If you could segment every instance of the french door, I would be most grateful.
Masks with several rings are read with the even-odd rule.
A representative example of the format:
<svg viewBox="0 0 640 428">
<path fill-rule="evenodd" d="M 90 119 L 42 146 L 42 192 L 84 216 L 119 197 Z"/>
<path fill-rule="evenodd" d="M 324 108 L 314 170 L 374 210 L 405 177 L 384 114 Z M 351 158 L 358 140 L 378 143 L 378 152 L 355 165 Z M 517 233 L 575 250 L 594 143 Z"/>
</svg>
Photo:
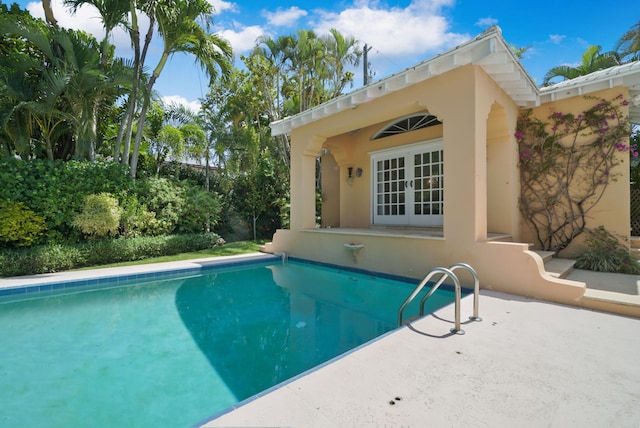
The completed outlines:
<svg viewBox="0 0 640 428">
<path fill-rule="evenodd" d="M 411 225 L 438 226 L 443 224 L 443 165 L 444 165 L 442 140 L 433 141 L 386 150 L 371 153 L 373 177 L 372 184 L 372 212 L 373 224 L 388 225 Z"/>
</svg>

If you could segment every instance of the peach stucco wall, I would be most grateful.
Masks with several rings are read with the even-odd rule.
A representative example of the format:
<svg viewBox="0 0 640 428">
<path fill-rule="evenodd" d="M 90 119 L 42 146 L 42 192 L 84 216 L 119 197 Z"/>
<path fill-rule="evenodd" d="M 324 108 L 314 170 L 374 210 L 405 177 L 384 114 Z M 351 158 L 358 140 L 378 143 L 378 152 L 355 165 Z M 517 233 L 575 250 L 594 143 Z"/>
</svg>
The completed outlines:
<svg viewBox="0 0 640 428">
<path fill-rule="evenodd" d="M 514 134 L 519 108 L 480 67 L 469 65 L 458 68 L 405 89 L 362 102 L 352 108 L 292 129 L 291 176 L 291 230 L 279 230 L 265 250 L 308 259 L 419 278 L 434 267 L 463 262 L 471 264 L 479 273 L 482 287 L 528 296 L 579 305 L 585 288 L 584 284 L 552 277 L 545 273 L 541 257 L 529 251 L 527 243 L 531 241 L 520 217 L 518 206 L 519 189 L 518 156 Z M 445 161 L 445 207 L 442 238 L 415 237 L 408 234 L 377 234 L 371 227 L 371 151 L 442 138 Z M 393 120 L 418 112 L 427 112 L 436 116 L 443 125 L 372 141 L 371 136 Z M 614 231 L 624 232 L 623 221 L 608 219 L 628 209 L 628 187 L 614 186 L 595 216 L 610 225 Z M 316 229 L 314 191 L 316 158 L 324 151 L 330 153 L 322 173 L 324 178 L 323 189 L 331 205 L 325 228 Z M 355 242 L 365 245 L 356 261 L 344 243 Z M 509 234 L 514 242 L 490 242 L 489 233 Z M 362 176 L 348 180 L 348 167 L 362 168 Z M 549 107 L 541 106 L 536 112 L 542 112 Z M 579 101 L 567 100 L 569 106 Z M 619 180 L 628 183 L 628 176 Z M 614 201 L 622 201 L 617 207 Z"/>
</svg>

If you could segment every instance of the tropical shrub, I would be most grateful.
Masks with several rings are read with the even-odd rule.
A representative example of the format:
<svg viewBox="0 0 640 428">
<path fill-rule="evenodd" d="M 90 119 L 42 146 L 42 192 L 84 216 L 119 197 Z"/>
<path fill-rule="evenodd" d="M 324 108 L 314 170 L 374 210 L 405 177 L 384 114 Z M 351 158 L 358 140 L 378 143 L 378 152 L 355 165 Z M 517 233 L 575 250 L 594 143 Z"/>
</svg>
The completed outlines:
<svg viewBox="0 0 640 428">
<path fill-rule="evenodd" d="M 27 247 L 39 243 L 46 229 L 45 219 L 41 216 L 37 215 L 34 211 L 25 206 L 22 202 L 12 201 L 2 201 L 0 204 L 0 243 L 8 246 Z"/>
<path fill-rule="evenodd" d="M 221 209 L 220 199 L 217 194 L 208 192 L 199 187 L 193 186 L 187 186 L 185 192 L 186 202 L 184 206 L 183 215 L 177 230 L 181 233 L 189 233 L 208 232 L 211 228 L 218 220 Z"/>
<path fill-rule="evenodd" d="M 75 216 L 73 220 L 74 226 L 80 230 L 86 235 L 93 238 L 102 238 L 107 236 L 116 234 L 120 225 L 120 221 L 122 210 L 119 205 L 118 200 L 108 193 L 102 193 L 95 195 L 89 195 L 85 197 L 84 205 L 81 213 Z"/>
<path fill-rule="evenodd" d="M 110 263 L 145 259 L 151 257 L 176 254 L 212 248 L 223 243 L 219 235 L 210 233 L 167 236 L 143 237 L 138 238 L 93 240 L 83 243 L 51 244 L 19 249 L 8 249 L 0 250 L 0 277 L 47 273 L 89 266 L 96 266 Z"/>
<path fill-rule="evenodd" d="M 623 245 L 621 239 L 608 232 L 602 225 L 597 228 L 587 231 L 587 237 L 585 240 L 585 249 L 577 256 L 575 267 L 581 269 L 605 272 L 609 272 L 631 274 L 640 274 L 640 264 L 630 253 L 628 246 Z"/>
<path fill-rule="evenodd" d="M 26 161 L 3 157 L 0 161 L 0 195 L 0 200 L 10 200 L 21 201 L 32 210 L 45 218 L 47 229 L 46 236 L 47 242 L 73 241 L 81 235 L 73 225 L 73 217 L 82 210 L 84 199 L 87 195 L 107 192 L 115 195 L 128 193 L 133 186 L 133 182 L 126 173 L 127 167 L 115 162 L 91 162 L 31 160 Z"/>
<path fill-rule="evenodd" d="M 127 237 L 136 237 L 145 235 L 149 231 L 154 231 L 156 222 L 155 217 L 155 213 L 148 211 L 147 206 L 141 203 L 136 195 L 132 194 L 124 197 L 121 204 L 122 210 L 122 214 L 120 220 L 120 235 Z"/>
<path fill-rule="evenodd" d="M 181 220 L 186 201 L 186 196 L 184 188 L 179 184 L 171 181 L 165 178 L 149 178 L 144 181 L 138 191 L 140 201 L 147 206 L 149 210 L 156 213 L 155 217 L 156 221 L 151 234 L 169 234 L 173 232 Z"/>
</svg>

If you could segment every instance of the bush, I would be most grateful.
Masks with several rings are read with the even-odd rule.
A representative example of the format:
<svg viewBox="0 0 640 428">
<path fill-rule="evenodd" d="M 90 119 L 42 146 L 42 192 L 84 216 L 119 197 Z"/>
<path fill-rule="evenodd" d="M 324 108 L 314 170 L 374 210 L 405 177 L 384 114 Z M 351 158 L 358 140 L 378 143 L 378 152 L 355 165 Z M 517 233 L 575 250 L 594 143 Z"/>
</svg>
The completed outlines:
<svg viewBox="0 0 640 428">
<path fill-rule="evenodd" d="M 10 201 L 0 202 L 0 242 L 8 246 L 27 247 L 38 243 L 42 237 L 46 228 L 45 219 L 27 207 L 22 202 Z"/>
<path fill-rule="evenodd" d="M 169 234 L 174 231 L 181 219 L 183 209 L 186 203 L 186 197 L 184 189 L 178 184 L 163 178 L 157 179 L 151 178 L 144 181 L 138 192 L 139 197 L 141 202 L 147 205 L 149 210 L 155 212 L 155 223 L 151 234 Z"/>
<path fill-rule="evenodd" d="M 198 234 L 146 237 L 123 239 L 113 239 L 95 240 L 80 244 L 65 244 L 47 245 L 29 248 L 0 251 L 0 276 L 3 277 L 54 272 L 89 266 L 97 266 L 105 264 L 127 261 L 141 260 L 151 257 L 170 255 L 212 248 L 221 244 L 219 235 L 211 233 Z"/>
<path fill-rule="evenodd" d="M 120 234 L 125 237 L 136 237 L 144 235 L 149 231 L 153 231 L 155 228 L 155 213 L 148 211 L 147 206 L 143 204 L 142 205 L 135 194 L 134 194 L 125 197 L 122 202 L 122 213 L 120 221 Z"/>
<path fill-rule="evenodd" d="M 195 233 L 208 231 L 206 226 L 209 226 L 209 231 L 217 223 L 221 209 L 220 199 L 217 194 L 208 192 L 199 187 L 191 186 L 186 187 L 186 203 L 184 207 L 182 218 L 178 227 L 178 231 L 182 233 Z"/>
<path fill-rule="evenodd" d="M 82 266 L 85 259 L 85 255 L 78 246 L 70 244 L 65 245 L 61 244 L 52 244 L 16 250 L 5 250 L 0 252 L 0 277 L 4 277 L 24 275 L 48 273 L 66 270 Z"/>
<path fill-rule="evenodd" d="M 84 205 L 81 213 L 75 216 L 73 220 L 73 225 L 87 235 L 94 238 L 100 238 L 116 234 L 120 225 L 120 220 L 122 211 L 117 200 L 111 195 L 106 193 L 85 196 Z"/>
<path fill-rule="evenodd" d="M 602 225 L 596 229 L 588 230 L 588 236 L 585 241 L 586 247 L 577 257 L 575 267 L 579 269 L 583 269 L 595 271 L 631 274 L 640 274 L 640 265 L 636 259 L 632 257 L 628 248 L 621 243 L 620 239 L 611 234 Z"/>
<path fill-rule="evenodd" d="M 73 225 L 73 216 L 82 210 L 85 196 L 105 192 L 113 194 L 121 194 L 129 191 L 133 184 L 127 173 L 127 167 L 115 162 L 92 162 L 32 160 L 27 161 L 8 158 L 2 158 L 0 164 L 0 200 L 9 200 L 20 201 L 33 211 L 44 217 L 47 227 L 46 236 L 49 242 L 70 241 L 81 237 Z"/>
</svg>

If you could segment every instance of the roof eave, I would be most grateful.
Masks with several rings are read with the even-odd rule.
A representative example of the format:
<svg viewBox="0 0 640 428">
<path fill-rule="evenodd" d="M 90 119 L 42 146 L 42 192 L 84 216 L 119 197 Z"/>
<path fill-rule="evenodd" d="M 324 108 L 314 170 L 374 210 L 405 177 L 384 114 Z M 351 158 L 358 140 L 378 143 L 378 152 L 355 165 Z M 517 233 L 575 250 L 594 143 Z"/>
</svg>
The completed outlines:
<svg viewBox="0 0 640 428">
<path fill-rule="evenodd" d="M 332 115 L 416 84 L 460 67 L 470 64 L 481 66 L 511 98 L 519 107 L 532 107 L 538 104 L 538 88 L 502 37 L 500 27 L 491 27 L 474 39 L 416 65 L 347 94 L 341 96 L 313 108 L 270 124 L 273 135 L 289 134 L 292 129 Z"/>
</svg>

